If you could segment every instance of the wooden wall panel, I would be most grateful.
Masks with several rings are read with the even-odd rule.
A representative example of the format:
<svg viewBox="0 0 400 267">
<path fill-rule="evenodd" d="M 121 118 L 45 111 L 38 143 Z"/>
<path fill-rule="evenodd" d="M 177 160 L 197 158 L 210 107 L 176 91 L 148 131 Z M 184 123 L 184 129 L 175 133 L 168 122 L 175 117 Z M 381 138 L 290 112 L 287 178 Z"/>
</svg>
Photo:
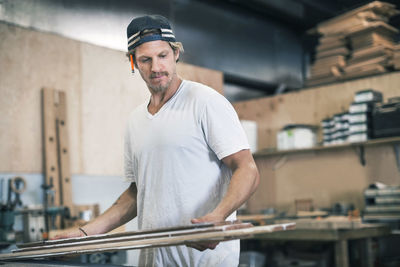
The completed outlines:
<svg viewBox="0 0 400 267">
<path fill-rule="evenodd" d="M 177 66 L 177 72 L 180 77 L 184 79 L 190 80 L 202 83 L 216 90 L 222 95 L 224 94 L 223 87 L 224 83 L 223 76 L 223 72 L 209 69 L 180 62 Z"/>
<path fill-rule="evenodd" d="M 357 152 L 352 148 L 336 151 L 307 152 L 302 154 L 256 158 L 256 162 L 259 168 L 262 180 L 259 188 L 248 203 L 249 209 L 254 212 L 271 207 L 275 207 L 281 210 L 294 211 L 294 200 L 302 198 L 312 198 L 318 207 L 330 207 L 337 202 L 349 202 L 355 204 L 359 209 L 364 206 L 363 192 L 369 184 L 378 181 L 388 184 L 400 184 L 400 173 L 397 169 L 393 147 L 389 145 L 365 148 L 367 165 L 361 166 Z M 276 134 L 285 124 L 294 123 L 319 124 L 322 119 L 333 114 L 345 111 L 353 100 L 354 93 L 360 90 L 372 88 L 383 92 L 385 101 L 391 97 L 400 96 L 400 72 L 394 72 L 388 74 L 308 89 L 301 91 L 277 96 L 235 103 L 234 106 L 241 119 L 255 120 L 258 124 L 258 145 L 259 149 L 276 147 Z"/>
<path fill-rule="evenodd" d="M 138 71 L 132 75 L 129 62 L 124 53 L 88 44 L 82 44 L 82 113 L 82 135 L 83 173 L 89 174 L 116 175 L 123 175 L 123 141 L 127 119 L 132 110 L 149 99 L 150 95 L 149 91 Z M 182 78 L 204 83 L 222 92 L 223 82 L 223 76 L 221 72 L 198 67 L 180 62 L 177 66 L 177 72 Z"/>
<path fill-rule="evenodd" d="M 42 173 L 42 152 L 40 91 L 42 87 L 46 87 L 64 91 L 67 98 L 67 110 L 71 174 L 78 174 L 123 176 L 123 142 L 126 122 L 129 114 L 135 107 L 149 99 L 149 90 L 138 72 L 132 75 L 129 62 L 124 52 L 109 49 L 72 40 L 59 36 L 0 23 L 0 149 L 0 172 L 27 172 Z M 220 72 L 190 65 L 179 62 L 178 73 L 183 78 L 204 83 L 223 93 L 223 74 Z"/>
<path fill-rule="evenodd" d="M 81 146 L 79 135 L 80 131 L 80 114 L 79 110 L 81 74 L 80 55 L 79 43 L 62 37 L 20 28 L 0 22 L 0 112 L 1 116 L 0 123 L 0 172 L 42 172 L 42 150 L 40 92 L 42 87 L 54 88 L 64 90 L 68 96 L 68 118 L 70 118 L 70 147 L 72 156 L 71 161 L 72 169 L 76 172 L 80 171 L 80 164 L 81 160 L 79 150 Z"/>
<path fill-rule="evenodd" d="M 137 106 L 149 99 L 149 92 L 145 83 L 141 78 L 139 72 L 131 73 L 130 62 L 123 52 L 109 49 L 88 44 L 81 44 L 82 70 L 82 137 L 82 151 L 83 165 L 82 172 L 86 174 L 97 175 L 123 175 L 123 145 L 126 122 L 131 111 Z"/>
</svg>

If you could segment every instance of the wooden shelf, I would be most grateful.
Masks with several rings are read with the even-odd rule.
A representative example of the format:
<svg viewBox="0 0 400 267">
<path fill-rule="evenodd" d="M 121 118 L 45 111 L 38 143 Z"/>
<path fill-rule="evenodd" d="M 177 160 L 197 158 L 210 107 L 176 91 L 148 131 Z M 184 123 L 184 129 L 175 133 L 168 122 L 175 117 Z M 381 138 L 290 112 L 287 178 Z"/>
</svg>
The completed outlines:
<svg viewBox="0 0 400 267">
<path fill-rule="evenodd" d="M 339 145 L 319 146 L 311 148 L 303 149 L 284 150 L 278 151 L 272 151 L 268 149 L 261 150 L 253 154 L 254 158 L 261 157 L 277 156 L 281 155 L 294 154 L 314 152 L 323 151 L 338 150 L 348 148 L 361 148 L 369 146 L 381 145 L 386 144 L 400 144 L 400 137 L 392 137 L 390 138 L 382 138 L 369 140 L 365 142 L 351 143 L 343 144 Z"/>
</svg>

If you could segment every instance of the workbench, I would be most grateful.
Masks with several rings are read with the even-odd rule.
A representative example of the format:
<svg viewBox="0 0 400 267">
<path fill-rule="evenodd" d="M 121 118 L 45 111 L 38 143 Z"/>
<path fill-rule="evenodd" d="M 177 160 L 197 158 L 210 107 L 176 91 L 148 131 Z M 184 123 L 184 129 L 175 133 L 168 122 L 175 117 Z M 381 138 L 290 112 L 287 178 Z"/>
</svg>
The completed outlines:
<svg viewBox="0 0 400 267">
<path fill-rule="evenodd" d="M 295 230 L 289 231 L 270 233 L 266 235 L 261 235 L 257 236 L 257 240 L 272 241 L 307 241 L 330 242 L 334 242 L 334 250 L 335 266 L 340 267 L 350 267 L 348 251 L 348 244 L 350 240 L 359 240 L 364 243 L 362 255 L 362 262 L 361 266 L 373 267 L 373 256 L 370 250 L 371 248 L 371 239 L 375 237 L 382 237 L 390 234 L 390 227 L 383 225 L 374 225 L 365 225 L 354 228 L 344 229 L 301 229 L 299 225 Z"/>
</svg>

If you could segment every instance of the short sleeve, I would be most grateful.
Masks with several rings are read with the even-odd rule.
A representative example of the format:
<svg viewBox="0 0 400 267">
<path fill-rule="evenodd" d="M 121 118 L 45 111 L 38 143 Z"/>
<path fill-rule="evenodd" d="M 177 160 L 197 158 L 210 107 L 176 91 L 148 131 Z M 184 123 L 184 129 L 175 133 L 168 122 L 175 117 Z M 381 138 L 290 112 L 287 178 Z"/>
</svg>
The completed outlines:
<svg viewBox="0 0 400 267">
<path fill-rule="evenodd" d="M 228 100 L 217 92 L 214 93 L 206 102 L 201 121 L 201 125 L 207 142 L 209 146 L 214 152 L 220 160 L 241 150 L 245 149 L 249 149 L 249 146 L 247 138 L 236 112 Z"/>
<path fill-rule="evenodd" d="M 126 127 L 126 131 L 124 141 L 124 167 L 125 179 L 128 181 L 132 182 L 136 182 L 136 178 L 134 164 L 133 159 L 131 142 L 131 138 L 129 130 L 129 127 Z"/>
</svg>

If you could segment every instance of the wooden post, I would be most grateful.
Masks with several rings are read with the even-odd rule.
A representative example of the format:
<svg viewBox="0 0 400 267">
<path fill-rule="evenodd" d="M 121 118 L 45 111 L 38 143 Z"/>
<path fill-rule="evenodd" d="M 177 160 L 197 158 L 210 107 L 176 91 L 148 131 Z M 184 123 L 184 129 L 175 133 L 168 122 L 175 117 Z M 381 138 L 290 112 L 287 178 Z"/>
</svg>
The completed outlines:
<svg viewBox="0 0 400 267">
<path fill-rule="evenodd" d="M 73 207 L 72 200 L 69 156 L 68 137 L 66 107 L 66 97 L 65 93 L 49 88 L 42 88 L 43 136 L 44 154 L 44 172 L 46 185 L 49 187 L 45 202 L 48 207 L 55 206 L 68 206 L 71 211 Z M 59 230 L 62 226 L 61 221 L 58 216 L 55 222 L 48 221 L 46 222 L 50 229 L 53 222 Z"/>
<path fill-rule="evenodd" d="M 47 185 L 51 187 L 53 194 L 47 198 L 47 205 L 52 206 L 60 206 L 59 187 L 59 167 L 57 153 L 57 143 L 56 122 L 56 118 L 55 107 L 56 103 L 55 98 L 55 93 L 53 89 L 45 88 L 42 91 L 43 126 L 44 154 L 44 166 L 45 180 Z"/>
<path fill-rule="evenodd" d="M 66 96 L 65 92 L 58 92 L 59 98 L 59 102 L 57 108 L 57 122 L 58 144 L 59 168 L 60 190 L 60 201 L 61 205 L 71 208 L 70 209 L 71 212 L 73 207 L 71 187 L 70 170 L 69 142 L 68 137 L 68 124 L 66 110 Z"/>
</svg>

